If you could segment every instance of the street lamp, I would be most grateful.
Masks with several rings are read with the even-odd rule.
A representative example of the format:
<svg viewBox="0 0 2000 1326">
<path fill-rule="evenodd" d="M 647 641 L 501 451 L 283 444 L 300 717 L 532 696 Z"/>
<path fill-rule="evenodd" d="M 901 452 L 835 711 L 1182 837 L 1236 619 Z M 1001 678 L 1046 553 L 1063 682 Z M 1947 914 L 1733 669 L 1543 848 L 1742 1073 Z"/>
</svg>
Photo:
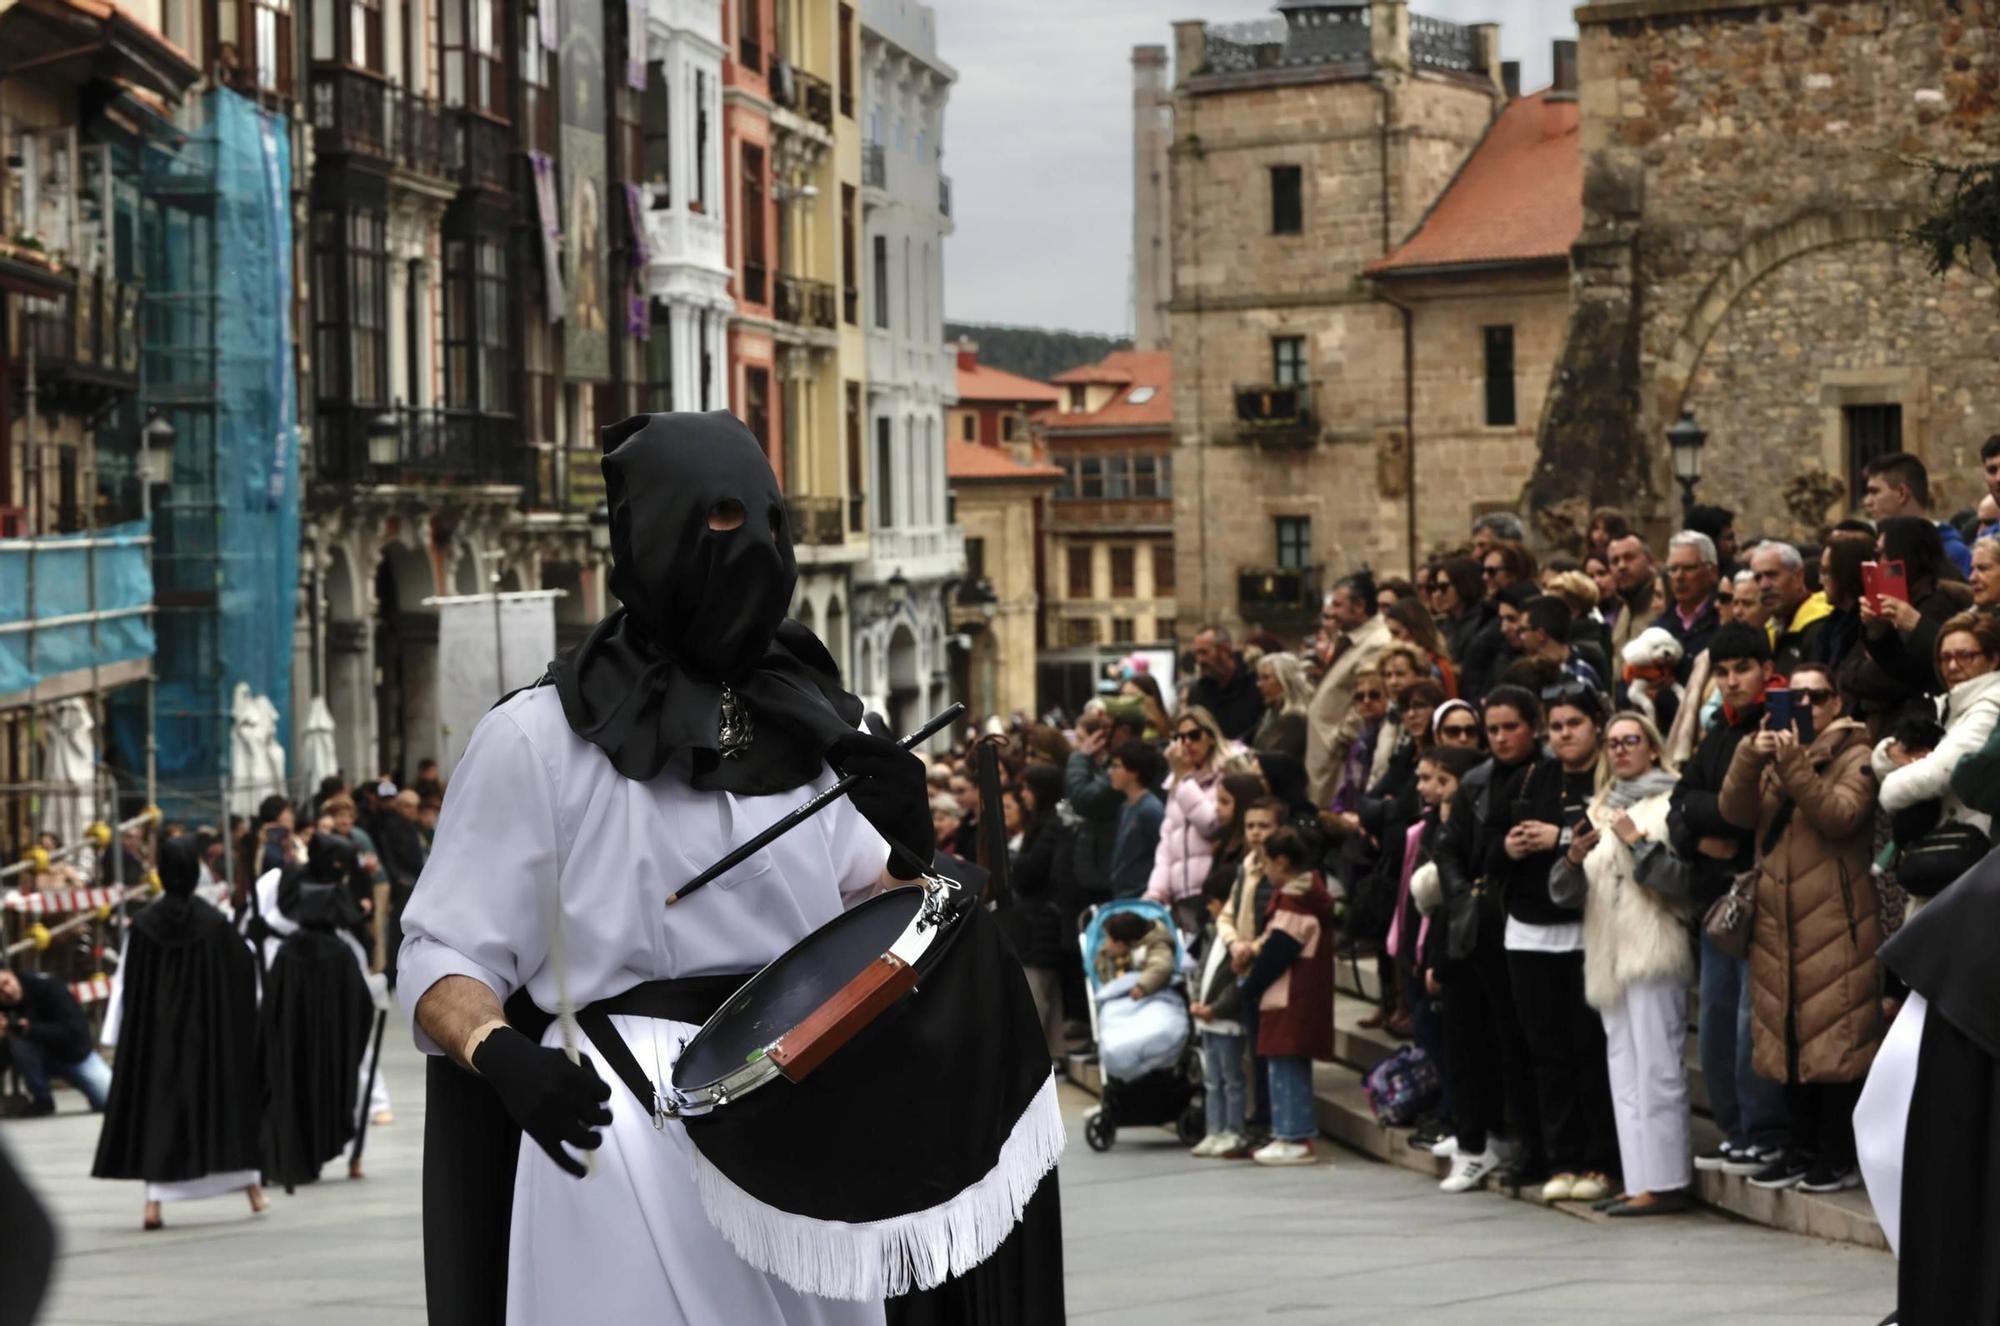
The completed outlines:
<svg viewBox="0 0 2000 1326">
<path fill-rule="evenodd" d="M 377 468 L 387 468 L 396 464 L 398 457 L 398 422 L 392 413 L 385 411 L 370 419 L 366 427 L 367 457 L 370 466 Z"/>
<path fill-rule="evenodd" d="M 601 555 L 607 555 L 611 549 L 611 519 L 607 502 L 602 501 L 588 514 L 589 542 L 592 550 Z"/>
<path fill-rule="evenodd" d="M 150 489 L 154 486 L 165 486 L 171 482 L 176 429 L 155 409 L 150 411 L 148 419 L 140 431 L 139 475 L 144 493 L 143 503 L 150 511 Z"/>
<path fill-rule="evenodd" d="M 1702 452 L 1708 435 L 1696 424 L 1691 410 L 1683 410 L 1679 420 L 1666 431 L 1674 476 L 1681 486 L 1684 519 L 1694 507 L 1694 489 L 1700 480 L 1702 469 Z"/>
</svg>

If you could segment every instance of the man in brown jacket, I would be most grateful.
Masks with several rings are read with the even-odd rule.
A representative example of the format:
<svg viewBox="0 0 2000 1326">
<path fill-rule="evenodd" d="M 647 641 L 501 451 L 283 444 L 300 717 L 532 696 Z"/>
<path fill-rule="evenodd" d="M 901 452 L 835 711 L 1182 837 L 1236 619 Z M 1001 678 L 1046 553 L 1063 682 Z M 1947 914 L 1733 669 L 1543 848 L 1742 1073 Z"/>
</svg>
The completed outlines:
<svg viewBox="0 0 2000 1326">
<path fill-rule="evenodd" d="M 1812 740 L 1801 742 L 1799 727 L 1765 728 L 1737 745 L 1718 804 L 1724 818 L 1758 834 L 1758 884 L 1751 955 L 1754 1067 L 1760 1075 L 1784 1084 L 1793 1133 L 1784 1154 L 1750 1179 L 1754 1187 L 1832 1192 L 1858 1185 L 1851 1116 L 1885 1028 L 1876 952 L 1882 940 L 1877 898 L 1870 866 L 1877 787 L 1866 728 L 1840 716 L 1841 698 L 1824 667 L 1797 667 L 1790 679 L 1795 703 L 1810 707 Z"/>
</svg>

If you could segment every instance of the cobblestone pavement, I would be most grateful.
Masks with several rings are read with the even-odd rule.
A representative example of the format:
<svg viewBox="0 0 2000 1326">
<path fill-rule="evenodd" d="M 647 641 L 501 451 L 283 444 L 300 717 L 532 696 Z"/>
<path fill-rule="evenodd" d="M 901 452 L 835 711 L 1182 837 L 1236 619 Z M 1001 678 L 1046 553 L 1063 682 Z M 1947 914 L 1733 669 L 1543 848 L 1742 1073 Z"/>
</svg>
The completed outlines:
<svg viewBox="0 0 2000 1326">
<path fill-rule="evenodd" d="M 1065 1091 L 1073 1144 L 1062 1171 L 1071 1319 L 1093 1325 L 1169 1326 L 1267 1318 L 1317 1323 L 1537 1323 L 1598 1315 L 1625 1323 L 1836 1323 L 1873 1326 L 1892 1304 L 1894 1271 L 1888 1256 L 1696 1215 L 1625 1225 L 1580 1220 L 1486 1194 L 1448 1200 L 1419 1176 L 1332 1150 L 1336 1165 L 1272 1172 L 1241 1163 L 1191 1161 L 1163 1130 L 1125 1129 L 1109 1154 L 1086 1150 L 1078 1121 L 1090 1098 Z M 418 1196 L 422 1113 L 420 1060 L 394 1033 L 387 1062 L 398 1122 L 369 1132 L 366 1181 L 347 1182 L 343 1166 L 328 1165 L 328 1180 L 290 1196 L 274 1191 L 271 1211 L 254 1219 L 236 1197 L 167 1208 L 167 1230 L 141 1233 L 139 1185 L 95 1182 L 86 1177 L 98 1128 L 70 1091 L 56 1119 L 7 1122 L 0 1134 L 59 1216 L 65 1238 L 58 1283 L 43 1326 L 113 1323 L 315 1326 L 416 1326 L 424 1321 Z"/>
</svg>

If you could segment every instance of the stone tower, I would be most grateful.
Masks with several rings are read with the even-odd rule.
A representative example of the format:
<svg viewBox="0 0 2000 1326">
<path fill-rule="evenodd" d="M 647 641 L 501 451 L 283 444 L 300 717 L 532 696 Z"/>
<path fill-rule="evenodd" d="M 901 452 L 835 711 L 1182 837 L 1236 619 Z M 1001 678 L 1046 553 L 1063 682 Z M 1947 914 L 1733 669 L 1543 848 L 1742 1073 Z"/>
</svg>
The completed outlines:
<svg viewBox="0 0 2000 1326">
<path fill-rule="evenodd" d="M 1167 349 L 1169 342 L 1167 306 L 1173 292 L 1169 234 L 1168 153 L 1173 135 L 1172 91 L 1168 79 L 1168 56 L 1164 45 L 1138 45 L 1132 49 L 1134 134 L 1133 239 L 1135 326 L 1135 349 Z"/>
</svg>

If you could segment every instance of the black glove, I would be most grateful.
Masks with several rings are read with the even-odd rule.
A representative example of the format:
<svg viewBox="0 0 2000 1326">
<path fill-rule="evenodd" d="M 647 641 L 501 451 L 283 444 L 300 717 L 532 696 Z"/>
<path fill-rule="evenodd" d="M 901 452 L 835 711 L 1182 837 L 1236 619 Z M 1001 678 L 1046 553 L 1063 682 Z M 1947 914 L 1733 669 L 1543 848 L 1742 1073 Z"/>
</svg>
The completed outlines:
<svg viewBox="0 0 2000 1326">
<path fill-rule="evenodd" d="M 891 740 L 856 730 L 837 739 L 828 754 L 828 761 L 843 777 L 852 776 L 860 779 L 848 793 L 855 807 L 893 845 L 906 849 L 910 856 L 892 850 L 889 862 L 890 874 L 899 879 L 914 879 L 922 872 L 916 862 L 931 863 L 935 852 L 935 836 L 930 817 L 928 788 L 923 761 Z"/>
<path fill-rule="evenodd" d="M 564 1142 L 581 1150 L 594 1150 L 602 1144 L 597 1128 L 611 1123 L 612 1116 L 607 1104 L 612 1088 L 597 1075 L 587 1055 L 574 1065 L 561 1050 L 541 1047 L 509 1026 L 489 1032 L 472 1056 L 472 1067 L 490 1082 L 511 1118 L 564 1170 L 581 1179 L 585 1173 L 584 1165 L 564 1152 Z"/>
</svg>

